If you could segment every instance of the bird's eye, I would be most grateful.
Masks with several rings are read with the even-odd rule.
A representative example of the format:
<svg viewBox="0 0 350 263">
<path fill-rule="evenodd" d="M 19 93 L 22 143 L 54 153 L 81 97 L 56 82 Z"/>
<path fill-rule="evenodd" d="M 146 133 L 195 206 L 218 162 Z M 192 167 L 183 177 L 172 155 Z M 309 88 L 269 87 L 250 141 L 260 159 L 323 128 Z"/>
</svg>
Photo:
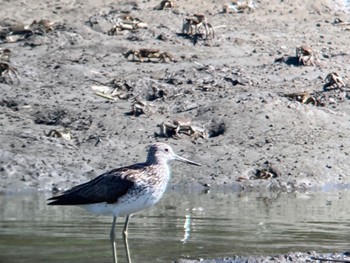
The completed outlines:
<svg viewBox="0 0 350 263">
<path fill-rule="evenodd" d="M 170 150 L 167 148 L 164 149 L 166 153 L 167 152 Z"/>
</svg>

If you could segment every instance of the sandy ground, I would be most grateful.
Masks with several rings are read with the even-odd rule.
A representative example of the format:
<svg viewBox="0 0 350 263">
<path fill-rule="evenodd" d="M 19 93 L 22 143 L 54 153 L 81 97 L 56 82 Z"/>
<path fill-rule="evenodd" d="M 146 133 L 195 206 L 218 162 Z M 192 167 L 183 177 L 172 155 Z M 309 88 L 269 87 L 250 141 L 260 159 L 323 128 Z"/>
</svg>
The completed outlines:
<svg viewBox="0 0 350 263">
<path fill-rule="evenodd" d="M 62 189 L 86 181 L 111 168 L 143 161 L 146 155 L 146 145 L 156 141 L 166 141 L 181 155 L 203 164 L 199 169 L 177 163 L 173 165 L 172 186 L 211 187 L 228 186 L 238 190 L 261 188 L 290 190 L 316 188 L 345 187 L 350 183 L 349 168 L 349 116 L 350 112 L 347 76 L 349 69 L 349 32 L 344 24 L 334 24 L 335 18 L 345 21 L 349 17 L 335 1 L 257 1 L 257 8 L 251 12 L 221 14 L 223 1 L 178 1 L 176 10 L 153 10 L 158 1 L 25 1 L 10 0 L 2 3 L 0 11 L 2 33 L 19 22 L 29 26 L 34 20 L 48 19 L 55 23 L 51 32 L 34 34 L 18 42 L 7 43 L 6 34 L 0 34 L 0 49 L 10 49 L 12 54 L 9 65 L 17 69 L 20 79 L 18 84 L 13 72 L 1 78 L 0 117 L 0 172 L 1 180 L 0 189 L 13 191 L 28 188 L 47 190 Z M 181 35 L 182 19 L 197 12 L 204 13 L 208 22 L 215 28 L 215 38 L 210 41 L 196 40 Z M 171 53 L 177 61 L 165 63 L 154 61 L 141 63 L 127 60 L 122 52 L 140 48 L 151 48 Z M 203 137 L 180 134 L 179 138 L 161 132 L 162 123 L 183 118 L 192 119 L 191 125 L 206 130 Z M 126 11 L 149 25 L 134 32 L 124 31 L 112 36 L 107 34 L 114 20 Z M 307 66 L 300 65 L 295 55 L 296 46 L 309 45 L 313 50 L 315 65 Z M 341 90 L 327 87 L 324 77 L 335 71 L 345 84 Z M 146 114 L 132 115 L 132 106 L 135 98 L 144 102 Z M 72 136 L 71 140 L 46 136 L 68 128 Z M 120 95 L 111 100 L 95 95 L 96 91 L 109 95 L 114 90 Z M 288 94 L 310 92 L 310 98 L 299 96 L 289 98 Z"/>
<path fill-rule="evenodd" d="M 181 164 L 174 164 L 173 185 L 212 186 L 225 184 L 240 189 L 259 187 L 290 189 L 342 186 L 349 183 L 349 141 L 347 137 L 350 126 L 349 115 L 347 72 L 349 68 L 348 32 L 346 26 L 333 23 L 336 18 L 346 22 L 346 13 L 331 0 L 306 5 L 303 1 L 273 1 L 257 1 L 258 7 L 252 12 L 221 14 L 223 1 L 177 1 L 177 10 L 153 10 L 159 1 L 130 2 L 116 1 L 36 1 L 30 4 L 24 1 L 7 1 L 2 4 L 0 25 L 4 31 L 10 26 L 20 23 L 30 25 L 34 20 L 47 19 L 54 22 L 53 31 L 45 34 L 35 34 L 21 41 L 10 43 L 3 37 L 0 49 L 10 49 L 12 53 L 10 65 L 16 68 L 21 78 L 18 84 L 13 73 L 3 76 L 1 84 L 0 141 L 1 189 L 10 190 L 28 188 L 48 189 L 65 188 L 93 177 L 107 169 L 144 160 L 147 145 L 155 141 L 167 141 L 179 153 L 205 165 L 198 169 Z M 215 38 L 210 41 L 194 40 L 181 35 L 182 19 L 197 12 L 204 13 L 215 30 Z M 182 118 L 192 119 L 191 125 L 205 129 L 208 139 L 180 133 L 180 138 L 166 137 L 161 130 L 162 123 Z M 121 53 L 133 48 L 152 48 L 171 53 L 177 62 L 164 63 L 155 61 L 142 63 L 127 60 Z M 124 31 L 112 37 L 107 34 L 114 20 L 127 10 L 147 24 L 149 29 L 140 29 L 134 32 Z M 296 47 L 304 44 L 311 46 L 315 55 L 315 66 L 301 66 L 295 56 Z M 342 77 L 345 87 L 341 89 L 325 88 L 325 76 L 333 71 Z M 314 94 L 321 105 L 316 107 L 312 98 L 305 104 L 285 95 L 304 92 Z M 135 116 L 130 114 L 135 97 L 147 103 L 146 114 Z M 72 140 L 48 137 L 51 130 L 70 129 Z M 110 94 L 115 88 L 119 96 L 115 101 L 95 95 L 96 91 Z M 260 172 L 270 171 L 266 177 Z"/>
</svg>

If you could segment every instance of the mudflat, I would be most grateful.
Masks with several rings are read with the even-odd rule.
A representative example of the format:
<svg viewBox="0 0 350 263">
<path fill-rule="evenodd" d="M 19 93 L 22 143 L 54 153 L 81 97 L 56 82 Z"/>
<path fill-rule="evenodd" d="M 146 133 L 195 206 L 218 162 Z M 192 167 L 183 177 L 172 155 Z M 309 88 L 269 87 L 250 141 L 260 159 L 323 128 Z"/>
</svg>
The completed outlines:
<svg viewBox="0 0 350 263">
<path fill-rule="evenodd" d="M 1 83 L 0 140 L 1 190 L 12 190 L 29 188 L 49 190 L 62 189 L 88 180 L 109 169 L 143 161 L 146 156 L 146 145 L 156 141 L 166 141 L 180 154 L 205 165 L 198 169 L 174 163 L 172 185 L 206 187 L 227 186 L 242 190 L 256 187 L 287 190 L 345 186 L 349 184 L 349 100 L 347 74 L 349 67 L 349 32 L 346 7 L 335 1 L 257 1 L 254 8 L 236 12 L 230 8 L 228 13 L 223 12 L 224 1 L 177 1 L 174 9 L 157 10 L 158 1 L 59 1 L 36 1 L 32 3 L 20 1 L 5 1 L 0 9 L 1 50 L 10 49 L 12 58 L 6 63 L 12 70 L 2 72 Z M 203 28 L 193 35 L 185 35 L 182 29 L 184 19 L 200 13 L 205 16 L 207 28 L 212 28 L 215 35 L 206 40 Z M 44 30 L 39 26 L 26 36 L 8 33 L 15 26 L 29 26 L 48 18 L 50 27 Z M 139 20 L 141 27 L 130 30 L 115 26 L 128 15 Z M 334 85 L 325 77 L 333 72 L 339 77 L 340 83 Z M 140 60 L 139 50 L 147 49 L 155 54 Z M 310 53 L 303 53 L 302 47 L 310 48 Z"/>
</svg>

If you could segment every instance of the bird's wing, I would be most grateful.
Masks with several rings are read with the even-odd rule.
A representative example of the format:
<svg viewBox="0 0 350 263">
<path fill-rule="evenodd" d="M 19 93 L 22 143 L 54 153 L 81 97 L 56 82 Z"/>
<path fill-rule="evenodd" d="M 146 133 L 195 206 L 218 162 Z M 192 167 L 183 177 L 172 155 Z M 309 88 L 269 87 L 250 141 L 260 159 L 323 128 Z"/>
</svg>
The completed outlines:
<svg viewBox="0 0 350 263">
<path fill-rule="evenodd" d="M 112 170 L 103 174 L 88 182 L 74 187 L 66 191 L 61 195 L 53 197 L 47 200 L 53 201 L 47 204 L 52 205 L 79 205 L 99 203 L 105 202 L 108 203 L 112 203 L 117 202 L 118 198 L 126 194 L 127 192 L 134 184 L 133 178 L 135 178 L 138 173 L 142 173 L 142 166 L 134 165 L 133 166 L 125 167 Z"/>
</svg>

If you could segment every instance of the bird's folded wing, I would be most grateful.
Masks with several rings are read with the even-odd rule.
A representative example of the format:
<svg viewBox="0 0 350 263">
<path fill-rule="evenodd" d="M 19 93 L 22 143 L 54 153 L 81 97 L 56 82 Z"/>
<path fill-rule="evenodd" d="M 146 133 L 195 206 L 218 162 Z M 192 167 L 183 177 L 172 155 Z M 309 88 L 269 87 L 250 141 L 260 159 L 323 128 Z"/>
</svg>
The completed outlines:
<svg viewBox="0 0 350 263">
<path fill-rule="evenodd" d="M 125 167 L 123 168 L 115 169 L 105 173 L 88 182 L 74 187 L 66 191 L 61 195 L 53 197 L 47 200 L 53 201 L 47 204 L 52 205 L 79 205 L 99 203 L 105 202 L 108 203 L 112 203 L 117 202 L 118 198 L 126 194 L 129 189 L 134 185 L 134 181 L 132 180 L 135 170 L 132 169 L 132 167 Z"/>
</svg>

